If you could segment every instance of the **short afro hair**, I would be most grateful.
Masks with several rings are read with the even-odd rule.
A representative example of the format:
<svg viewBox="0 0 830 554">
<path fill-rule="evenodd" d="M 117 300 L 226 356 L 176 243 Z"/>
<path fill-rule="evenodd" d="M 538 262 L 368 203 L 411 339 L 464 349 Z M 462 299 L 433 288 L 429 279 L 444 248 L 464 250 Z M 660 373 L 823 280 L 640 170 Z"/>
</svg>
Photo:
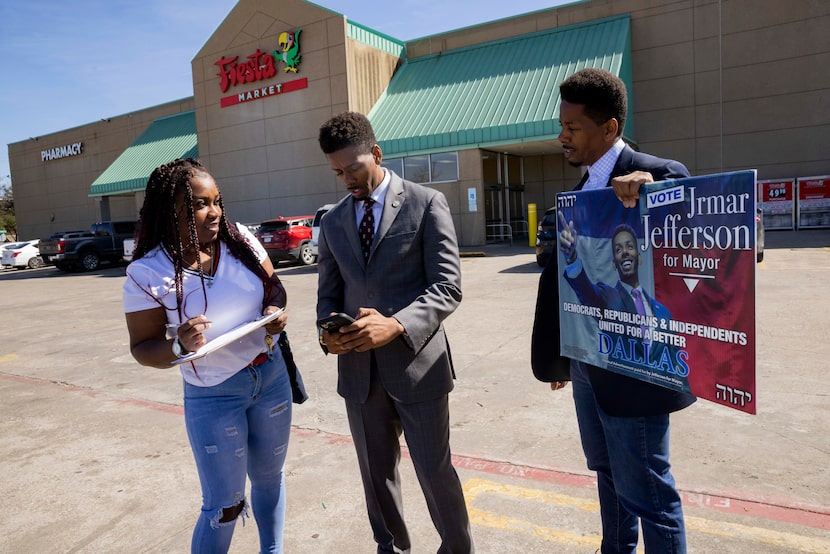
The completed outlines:
<svg viewBox="0 0 830 554">
<path fill-rule="evenodd" d="M 634 228 L 630 224 L 622 223 L 617 225 L 613 231 L 612 236 L 612 242 L 619 234 L 624 233 L 628 233 L 634 238 L 635 242 L 639 239 Z"/>
<path fill-rule="evenodd" d="M 585 68 L 575 73 L 563 81 L 560 85 L 560 93 L 561 99 L 569 103 L 583 105 L 587 116 L 599 126 L 612 118 L 616 119 L 618 123 L 618 136 L 622 135 L 626 119 L 627 105 L 627 94 L 624 82 L 608 71 L 595 68 Z"/>
<path fill-rule="evenodd" d="M 376 143 L 374 132 L 368 118 L 362 114 L 355 112 L 344 112 L 333 117 L 320 127 L 318 139 L 320 146 L 324 154 L 329 154 L 350 146 L 357 146 L 360 154 L 371 153 L 372 148 Z"/>
</svg>

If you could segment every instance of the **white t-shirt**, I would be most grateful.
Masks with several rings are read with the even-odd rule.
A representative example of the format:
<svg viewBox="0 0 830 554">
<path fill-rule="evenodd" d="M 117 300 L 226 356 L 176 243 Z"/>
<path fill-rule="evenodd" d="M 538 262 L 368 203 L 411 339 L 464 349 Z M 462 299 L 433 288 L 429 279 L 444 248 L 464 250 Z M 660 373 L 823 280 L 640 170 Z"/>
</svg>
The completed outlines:
<svg viewBox="0 0 830 554">
<path fill-rule="evenodd" d="M 129 264 L 123 290 L 123 304 L 125 313 L 159 308 L 162 304 L 166 310 L 168 323 L 177 324 L 204 313 L 212 325 L 204 331 L 205 339 L 209 341 L 240 325 L 253 320 L 261 315 L 264 291 L 260 278 L 254 274 L 239 260 L 231 255 L 224 243 L 220 241 L 218 263 L 214 276 L 205 275 L 204 293 L 197 270 L 183 270 L 183 312 L 180 321 L 177 309 L 173 262 L 168 252 L 159 245 L 141 258 Z M 195 386 L 212 386 L 222 382 L 246 366 L 259 354 L 266 350 L 264 328 L 260 328 L 236 341 L 199 359 L 179 366 L 184 379 Z M 268 253 L 244 225 L 237 224 L 238 229 L 253 247 L 261 263 Z M 279 349 L 275 347 L 275 354 L 279 356 Z"/>
</svg>

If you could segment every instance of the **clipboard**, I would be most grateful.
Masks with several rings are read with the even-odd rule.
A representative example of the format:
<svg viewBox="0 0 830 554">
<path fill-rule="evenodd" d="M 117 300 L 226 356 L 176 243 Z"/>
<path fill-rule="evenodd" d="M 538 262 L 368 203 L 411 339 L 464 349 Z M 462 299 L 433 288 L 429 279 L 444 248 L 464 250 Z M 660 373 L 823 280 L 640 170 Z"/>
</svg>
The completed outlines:
<svg viewBox="0 0 830 554">
<path fill-rule="evenodd" d="M 197 350 L 174 360 L 170 365 L 177 365 L 199 359 L 231 343 L 257 329 L 271 322 L 284 312 L 284 309 L 280 309 L 275 312 L 266 316 L 261 316 L 254 320 L 243 324 L 211 340 Z"/>
</svg>

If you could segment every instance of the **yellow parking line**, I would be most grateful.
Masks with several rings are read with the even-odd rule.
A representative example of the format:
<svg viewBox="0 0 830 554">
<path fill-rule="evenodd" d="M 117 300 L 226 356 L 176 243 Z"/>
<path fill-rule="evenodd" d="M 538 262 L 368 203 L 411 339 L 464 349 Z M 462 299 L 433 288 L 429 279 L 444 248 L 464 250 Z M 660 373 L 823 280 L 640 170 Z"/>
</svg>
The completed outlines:
<svg viewBox="0 0 830 554">
<path fill-rule="evenodd" d="M 489 493 L 524 500 L 531 500 L 559 506 L 572 507 L 581 511 L 598 512 L 600 507 L 597 502 L 539 490 L 500 484 L 480 479 L 470 479 L 463 486 L 471 523 L 538 538 L 549 542 L 594 548 L 599 548 L 602 538 L 597 535 L 578 535 L 567 531 L 554 529 L 538 525 L 512 517 L 476 508 L 473 503 L 480 495 Z"/>
<path fill-rule="evenodd" d="M 601 536 L 578 534 L 537 525 L 533 523 L 487 510 L 480 510 L 473 505 L 481 495 L 490 494 L 522 500 L 528 500 L 595 513 L 599 511 L 599 504 L 595 501 L 540 490 L 501 484 L 481 479 L 474 478 L 467 481 L 463 486 L 471 523 L 534 537 L 561 544 L 598 548 L 601 542 Z M 808 553 L 819 554 L 830 552 L 830 541 L 756 527 L 695 517 L 685 516 L 687 530 L 729 538 L 747 540 Z"/>
<path fill-rule="evenodd" d="M 685 517 L 687 529 L 704 533 L 726 537 L 750 540 L 757 542 L 784 548 L 792 549 L 802 552 L 820 554 L 830 553 L 830 541 L 812 537 L 808 537 L 791 533 L 780 532 L 758 527 L 752 527 L 734 523 L 710 520 L 696 517 Z"/>
<path fill-rule="evenodd" d="M 14 354 L 3 355 L 5 356 L 0 356 L 0 363 L 12 362 L 20 358 L 19 357 L 18 355 L 13 353 Z"/>
<path fill-rule="evenodd" d="M 465 497 L 473 499 L 484 493 L 494 493 L 504 496 L 520 499 L 534 500 L 559 506 L 572 506 L 582 511 L 599 512 L 599 506 L 598 502 L 540 490 L 506 485 L 475 478 L 467 481 L 464 486 Z"/>
<path fill-rule="evenodd" d="M 541 526 L 512 517 L 500 515 L 493 512 L 480 510 L 467 506 L 471 524 L 494 528 L 537 538 L 550 542 L 561 544 L 585 547 L 592 551 L 601 546 L 601 537 L 594 535 L 579 535 L 561 530 L 557 530 Z"/>
</svg>

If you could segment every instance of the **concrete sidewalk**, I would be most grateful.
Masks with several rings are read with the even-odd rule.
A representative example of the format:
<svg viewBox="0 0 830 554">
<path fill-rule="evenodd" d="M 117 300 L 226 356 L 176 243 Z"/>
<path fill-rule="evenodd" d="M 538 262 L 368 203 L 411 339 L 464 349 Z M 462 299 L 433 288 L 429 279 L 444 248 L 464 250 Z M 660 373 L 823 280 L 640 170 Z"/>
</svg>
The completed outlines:
<svg viewBox="0 0 830 554">
<path fill-rule="evenodd" d="M 200 502 L 198 482 L 184 430 L 179 373 L 140 367 L 130 357 L 120 300 L 123 267 L 90 274 L 64 274 L 47 269 L 0 273 L 0 293 L 5 316 L 0 324 L 0 456 L 4 470 L 0 491 L 8 507 L 0 552 L 186 552 Z M 758 415 L 751 416 L 703 401 L 673 416 L 672 458 L 688 521 L 690 551 L 739 553 L 830 552 L 830 476 L 827 468 L 830 383 L 823 374 L 823 362 L 830 357 L 826 334 L 830 296 L 830 231 L 768 232 L 765 262 L 758 265 Z M 479 554 L 594 552 L 600 541 L 595 485 L 582 455 L 569 388 L 555 393 L 533 379 L 529 364 L 530 331 L 539 273 L 531 247 L 517 243 L 471 249 L 485 254 L 462 259 L 464 298 L 460 308 L 446 323 L 459 379 L 451 398 L 453 452 L 470 510 Z M 296 408 L 287 468 L 288 502 L 285 552 L 374 552 L 342 399 L 335 394 L 336 359 L 322 355 L 314 336 L 316 272 L 314 267 L 279 267 L 289 295 L 289 334 L 311 398 Z M 434 552 L 439 544 L 408 459 L 402 461 L 405 507 L 416 553 Z M 256 523 L 238 525 L 231 552 L 257 552 Z"/>
</svg>

